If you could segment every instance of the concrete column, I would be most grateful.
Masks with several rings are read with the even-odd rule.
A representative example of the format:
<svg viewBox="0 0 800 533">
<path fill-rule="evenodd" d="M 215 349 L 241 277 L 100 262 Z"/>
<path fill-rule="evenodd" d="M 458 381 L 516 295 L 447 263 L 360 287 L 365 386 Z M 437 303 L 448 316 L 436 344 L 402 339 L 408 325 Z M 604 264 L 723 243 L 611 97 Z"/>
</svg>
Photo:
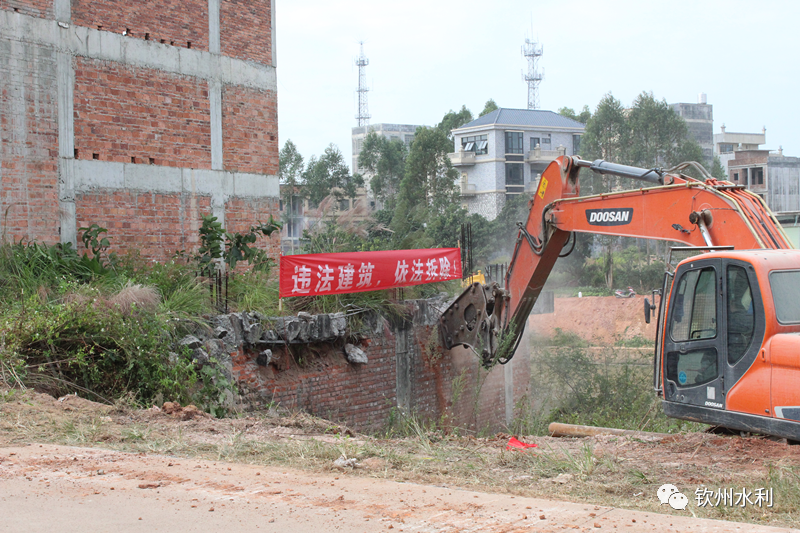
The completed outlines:
<svg viewBox="0 0 800 533">
<path fill-rule="evenodd" d="M 210 118 L 211 140 L 211 166 L 212 170 L 223 170 L 223 139 L 222 116 L 222 85 L 220 81 L 216 80 L 209 80 Z"/>
<path fill-rule="evenodd" d="M 221 54 L 220 35 L 220 0 L 209 0 L 209 52 L 216 54 Z"/>
<path fill-rule="evenodd" d="M 411 358 L 410 347 L 413 343 L 413 337 L 409 343 L 409 337 L 414 336 L 410 327 L 397 326 L 395 332 L 396 346 L 395 344 L 396 362 L 396 396 L 397 406 L 403 414 L 409 414 L 411 409 Z"/>
<path fill-rule="evenodd" d="M 74 79 L 73 56 L 67 52 L 57 52 L 57 88 L 58 110 L 58 139 L 59 153 L 58 162 L 59 184 L 59 208 L 60 242 L 77 244 L 75 193 L 73 164 L 74 160 Z"/>
<path fill-rule="evenodd" d="M 272 66 L 275 67 L 277 66 L 276 39 L 276 25 L 275 18 L 276 10 L 275 8 L 276 0 L 270 0 L 271 8 L 271 39 L 272 61 Z"/>
<path fill-rule="evenodd" d="M 505 404 L 505 418 L 507 426 L 511 426 L 514 418 L 514 386 L 513 373 L 514 357 L 509 362 L 503 365 L 504 371 Z"/>
<path fill-rule="evenodd" d="M 57 21 L 62 22 L 69 23 L 71 20 L 71 0 L 54 0 L 54 11 L 55 17 Z"/>
</svg>

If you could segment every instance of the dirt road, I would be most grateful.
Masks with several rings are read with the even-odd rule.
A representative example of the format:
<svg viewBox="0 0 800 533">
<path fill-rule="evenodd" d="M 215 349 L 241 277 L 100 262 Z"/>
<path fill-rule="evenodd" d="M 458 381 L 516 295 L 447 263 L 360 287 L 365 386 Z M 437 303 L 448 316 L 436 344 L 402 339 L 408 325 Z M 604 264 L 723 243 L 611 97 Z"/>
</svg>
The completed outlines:
<svg viewBox="0 0 800 533">
<path fill-rule="evenodd" d="M 74 447 L 35 444 L 23 447 L 0 448 L 0 505 L 3 517 L 0 526 L 1 531 L 118 531 L 318 531 L 367 532 L 392 530 L 422 532 L 613 531 L 685 531 L 700 532 L 733 531 L 762 532 L 791 530 L 693 518 L 688 510 L 685 516 L 672 516 L 603 507 L 364 478 L 342 473 L 310 474 L 295 470 Z"/>
</svg>

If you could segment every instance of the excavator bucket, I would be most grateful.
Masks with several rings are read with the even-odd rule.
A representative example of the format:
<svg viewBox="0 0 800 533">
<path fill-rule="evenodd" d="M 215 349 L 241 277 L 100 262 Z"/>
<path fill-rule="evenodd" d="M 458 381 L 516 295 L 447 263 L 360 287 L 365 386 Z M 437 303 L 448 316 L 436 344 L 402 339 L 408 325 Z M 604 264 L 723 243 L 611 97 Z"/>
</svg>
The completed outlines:
<svg viewBox="0 0 800 533">
<path fill-rule="evenodd" d="M 451 305 L 444 313 L 440 319 L 440 331 L 443 345 L 448 349 L 461 345 L 474 350 L 481 357 L 483 365 L 488 368 L 494 364 L 493 355 L 497 353 L 496 343 L 502 329 L 499 319 L 508 299 L 508 293 L 499 287 L 497 283 L 483 284 L 475 282 L 464 291 Z"/>
</svg>

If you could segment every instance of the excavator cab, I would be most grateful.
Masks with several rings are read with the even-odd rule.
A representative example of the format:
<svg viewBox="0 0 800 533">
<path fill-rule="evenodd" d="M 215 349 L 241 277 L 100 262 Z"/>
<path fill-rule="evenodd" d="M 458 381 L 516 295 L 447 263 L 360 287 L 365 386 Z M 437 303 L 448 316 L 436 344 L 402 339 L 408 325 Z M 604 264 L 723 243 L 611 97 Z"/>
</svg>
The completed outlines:
<svg viewBox="0 0 800 533">
<path fill-rule="evenodd" d="M 708 253 L 682 261 L 674 272 L 668 298 L 662 298 L 663 313 L 659 313 L 656 359 L 656 376 L 660 375 L 664 409 L 667 416 L 800 440 L 800 410 L 791 411 L 800 401 L 796 380 L 790 388 L 775 388 L 775 382 L 789 370 L 795 379 L 800 378 L 800 355 L 774 352 L 777 331 L 786 329 L 791 341 L 800 341 L 800 320 L 795 325 L 775 323 L 775 268 L 788 264 L 786 258 L 793 257 L 795 268 L 800 266 L 800 251 L 726 251 Z M 792 359 L 781 369 L 774 365 L 776 359 Z M 775 416 L 779 410 L 793 416 Z"/>
</svg>

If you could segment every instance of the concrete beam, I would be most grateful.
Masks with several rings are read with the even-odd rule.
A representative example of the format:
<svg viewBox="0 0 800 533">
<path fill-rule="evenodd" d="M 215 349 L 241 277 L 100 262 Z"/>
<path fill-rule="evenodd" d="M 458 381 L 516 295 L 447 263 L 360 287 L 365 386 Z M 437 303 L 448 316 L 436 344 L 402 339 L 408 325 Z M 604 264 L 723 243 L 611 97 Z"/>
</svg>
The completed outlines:
<svg viewBox="0 0 800 533">
<path fill-rule="evenodd" d="M 61 27 L 57 21 L 38 18 L 3 9 L 0 9 L 0 38 L 7 39 L 54 48 L 58 51 L 92 59 L 112 61 L 136 67 L 156 69 L 175 74 L 216 81 L 220 83 L 276 91 L 277 87 L 275 67 L 240 60 L 205 51 L 175 47 L 170 45 L 123 36 L 115 33 L 74 25 L 61 21 Z"/>
<path fill-rule="evenodd" d="M 279 181 L 277 176 L 270 175 L 199 169 L 185 169 L 173 167 L 91 160 L 74 160 L 74 193 L 89 193 L 99 190 L 125 190 L 174 194 L 195 194 L 220 199 L 223 204 L 231 197 L 249 198 L 258 199 L 279 197 Z"/>
</svg>

